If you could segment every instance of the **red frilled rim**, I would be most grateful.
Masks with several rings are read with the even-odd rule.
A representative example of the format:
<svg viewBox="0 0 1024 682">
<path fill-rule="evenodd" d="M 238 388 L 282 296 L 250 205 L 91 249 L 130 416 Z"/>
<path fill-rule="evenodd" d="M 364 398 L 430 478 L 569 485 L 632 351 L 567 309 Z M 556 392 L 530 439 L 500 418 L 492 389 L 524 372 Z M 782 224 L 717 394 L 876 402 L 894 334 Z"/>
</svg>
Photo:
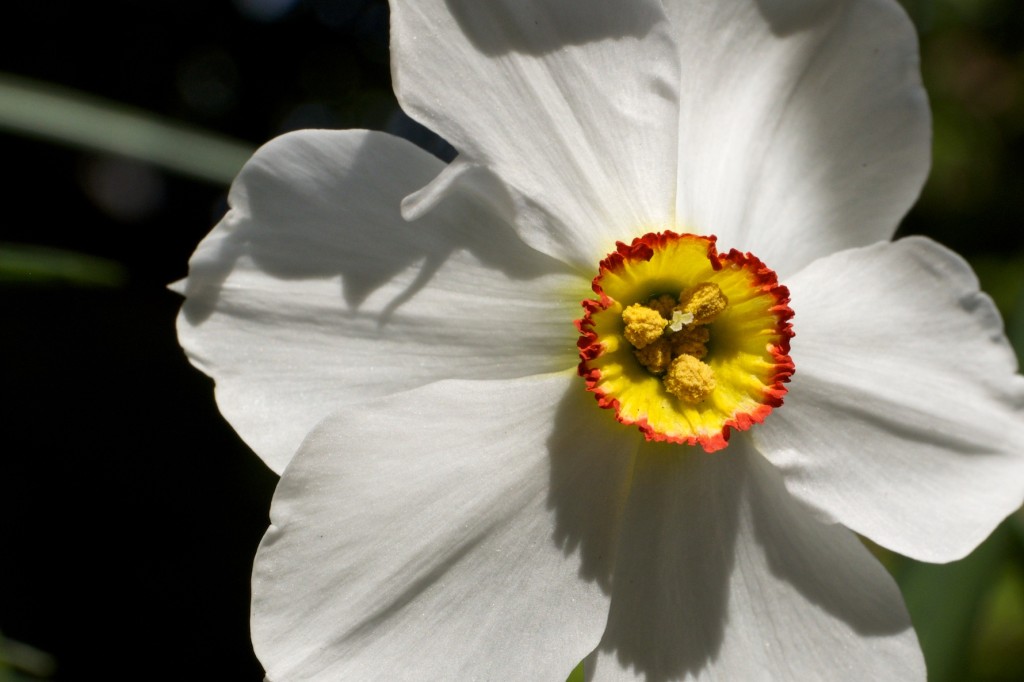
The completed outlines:
<svg viewBox="0 0 1024 682">
<path fill-rule="evenodd" d="M 577 343 L 579 354 L 578 374 L 584 378 L 588 391 L 593 392 L 600 408 L 614 409 L 618 422 L 637 426 L 648 441 L 670 442 L 689 445 L 700 445 L 710 453 L 727 447 L 732 428 L 743 431 L 763 422 L 773 409 L 782 405 L 789 381 L 796 368 L 790 356 L 790 341 L 794 335 L 791 322 L 795 312 L 789 306 L 790 298 L 789 289 L 778 283 L 777 274 L 754 255 L 733 249 L 723 254 L 718 253 L 716 246 L 717 237 L 664 231 L 636 237 L 630 244 L 616 242 L 616 249 L 600 262 L 598 274 L 592 281 L 592 288 L 598 298 L 580 301 L 585 315 L 574 323 L 580 334 Z M 769 309 L 777 321 L 776 331 L 779 341 L 766 349 L 774 363 L 774 373 L 764 389 L 762 404 L 753 410 L 737 413 L 725 421 L 720 432 L 682 437 L 668 436 L 657 431 L 644 418 L 634 421 L 621 417 L 619 400 L 597 388 L 601 378 L 600 369 L 590 367 L 589 362 L 603 354 L 603 347 L 594 328 L 593 316 L 611 305 L 612 301 L 603 290 L 601 281 L 608 272 L 621 272 L 629 262 L 650 261 L 657 252 L 672 242 L 683 239 L 694 239 L 706 242 L 708 259 L 714 271 L 718 271 L 727 265 L 740 267 L 753 275 L 753 286 L 761 292 L 771 295 L 776 303 Z"/>
</svg>

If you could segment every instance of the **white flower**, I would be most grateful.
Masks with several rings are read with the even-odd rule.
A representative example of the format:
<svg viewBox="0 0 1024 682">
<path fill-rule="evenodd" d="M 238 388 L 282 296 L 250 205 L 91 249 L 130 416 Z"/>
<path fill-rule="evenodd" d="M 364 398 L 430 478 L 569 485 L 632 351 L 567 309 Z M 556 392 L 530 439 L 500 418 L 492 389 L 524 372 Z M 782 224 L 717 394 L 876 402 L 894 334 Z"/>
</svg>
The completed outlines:
<svg viewBox="0 0 1024 682">
<path fill-rule="evenodd" d="M 300 132 L 272 141 L 256 154 L 231 189 L 231 210 L 193 256 L 179 332 L 193 363 L 215 378 L 221 412 L 268 465 L 282 475 L 253 577 L 253 643 L 272 680 L 561 680 L 584 657 L 596 679 L 924 679 L 924 664 L 896 585 L 851 532 L 926 562 L 953 560 L 973 549 L 1024 496 L 1024 387 L 994 308 L 963 260 L 925 238 L 886 242 L 920 189 L 928 167 L 929 118 L 912 27 L 891 0 L 560 0 L 392 0 L 393 76 L 403 108 L 454 144 L 461 156 L 448 166 L 399 139 L 370 131 Z M 647 232 L 716 234 L 720 249 L 754 253 L 791 291 L 794 375 L 783 405 L 711 455 L 699 447 L 651 441 L 598 406 L 577 372 L 576 321 L 602 258 Z M 714 322 L 705 370 L 697 352 L 679 394 L 696 410 L 746 379 L 716 366 Z M 632 350 L 611 330 L 596 347 L 627 363 Z M 683 334 L 697 322 L 681 302 L 665 324 Z M 659 396 L 661 370 L 634 366 L 635 379 Z M 784 319 L 779 316 L 770 345 L 784 359 Z M 692 423 L 681 417 L 663 432 Z"/>
</svg>

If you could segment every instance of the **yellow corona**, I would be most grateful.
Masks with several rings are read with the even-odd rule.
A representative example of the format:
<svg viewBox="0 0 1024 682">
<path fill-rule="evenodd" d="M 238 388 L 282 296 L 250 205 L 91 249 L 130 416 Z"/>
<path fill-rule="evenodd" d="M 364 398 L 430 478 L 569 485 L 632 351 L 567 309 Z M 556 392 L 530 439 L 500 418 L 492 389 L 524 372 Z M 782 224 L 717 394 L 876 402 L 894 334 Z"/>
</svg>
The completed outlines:
<svg viewBox="0 0 1024 682">
<path fill-rule="evenodd" d="M 602 260 L 592 286 L 597 298 L 583 300 L 584 316 L 578 320 L 580 357 L 579 372 L 601 407 L 613 409 L 619 422 L 638 426 L 647 439 L 702 446 L 709 453 L 726 447 L 731 429 L 747 430 L 781 405 L 794 365 L 789 355 L 789 341 L 793 335 L 788 290 L 778 283 L 776 274 L 753 255 L 734 250 L 719 254 L 715 237 L 665 232 L 640 236 L 630 244 L 618 243 L 617 250 Z"/>
</svg>

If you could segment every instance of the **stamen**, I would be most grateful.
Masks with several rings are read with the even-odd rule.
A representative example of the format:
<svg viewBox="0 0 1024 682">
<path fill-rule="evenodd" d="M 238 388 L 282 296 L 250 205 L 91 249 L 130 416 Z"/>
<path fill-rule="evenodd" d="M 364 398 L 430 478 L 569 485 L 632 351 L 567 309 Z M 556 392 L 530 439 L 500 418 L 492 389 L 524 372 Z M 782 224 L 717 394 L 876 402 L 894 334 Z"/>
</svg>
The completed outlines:
<svg viewBox="0 0 1024 682">
<path fill-rule="evenodd" d="M 710 367 L 691 355 L 681 355 L 673 360 L 664 380 L 665 389 L 670 393 L 689 404 L 696 404 L 701 402 L 715 389 L 716 385 L 714 374 Z"/>
<path fill-rule="evenodd" d="M 668 321 L 657 311 L 639 304 L 632 304 L 623 311 L 622 318 L 626 325 L 624 332 L 624 336 L 635 348 L 639 350 L 660 338 Z"/>
<path fill-rule="evenodd" d="M 688 289 L 680 294 L 679 306 L 685 313 L 692 313 L 696 324 L 705 324 L 710 322 L 728 307 L 728 299 L 717 284 L 710 282 L 703 282 Z"/>
<path fill-rule="evenodd" d="M 701 359 L 707 355 L 706 345 L 710 339 L 710 333 L 708 327 L 699 325 L 686 328 L 667 337 L 670 344 L 673 356 L 686 354 Z"/>
<path fill-rule="evenodd" d="M 640 364 L 653 374 L 658 375 L 663 374 L 668 368 L 673 358 L 673 353 L 672 346 L 669 340 L 663 337 L 648 345 L 641 349 L 635 350 L 634 354 Z"/>
<path fill-rule="evenodd" d="M 649 299 L 646 306 L 657 311 L 667 320 L 674 321 L 674 310 L 678 305 L 678 300 L 674 297 L 668 294 L 665 294 Z"/>
<path fill-rule="evenodd" d="M 718 286 L 712 283 L 702 283 L 688 289 L 681 294 L 679 301 L 668 295 L 662 295 L 649 299 L 646 304 L 632 304 L 623 311 L 622 318 L 625 325 L 623 335 L 634 348 L 634 355 L 639 363 L 653 375 L 663 375 L 675 359 L 682 355 L 687 355 L 699 360 L 708 355 L 706 345 L 710 339 L 710 332 L 706 324 L 727 308 L 728 300 Z M 705 365 L 703 373 L 711 373 L 713 385 L 713 371 Z"/>
</svg>

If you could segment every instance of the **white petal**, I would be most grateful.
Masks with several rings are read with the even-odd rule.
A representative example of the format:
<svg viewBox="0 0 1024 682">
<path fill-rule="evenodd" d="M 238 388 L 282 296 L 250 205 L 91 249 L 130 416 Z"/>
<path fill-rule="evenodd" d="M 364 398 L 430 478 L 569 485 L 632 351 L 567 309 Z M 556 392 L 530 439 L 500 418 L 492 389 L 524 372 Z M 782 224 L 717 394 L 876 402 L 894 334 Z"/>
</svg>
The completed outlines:
<svg viewBox="0 0 1024 682">
<path fill-rule="evenodd" d="M 964 260 L 928 239 L 911 238 L 836 254 L 813 264 L 789 282 L 795 314 L 792 350 L 796 371 L 784 404 L 751 433 L 763 453 L 783 471 L 789 490 L 833 519 L 891 549 L 924 561 L 948 561 L 964 556 L 1024 500 L 1024 378 L 1016 374 L 1016 360 L 1002 332 L 1000 317 Z"/>
<path fill-rule="evenodd" d="M 441 382 L 339 413 L 314 431 L 283 475 L 271 510 L 272 525 L 261 546 L 254 567 L 253 638 L 255 649 L 272 680 L 562 680 L 598 642 L 607 613 L 607 587 L 618 523 L 627 495 L 629 474 L 639 438 L 598 409 L 577 376 L 568 373 L 495 382 Z"/>
<path fill-rule="evenodd" d="M 614 248 L 614 242 L 673 225 L 676 160 L 676 125 L 679 76 L 676 52 L 660 2 L 653 0 L 488 0 L 418 0 L 411 2 L 392 1 L 392 61 L 396 93 L 406 112 L 450 141 L 462 155 L 448 173 L 460 173 L 463 166 L 481 166 L 497 174 L 512 191 L 524 240 L 535 247 L 589 269 Z M 437 187 L 421 201 L 429 202 Z M 451 179 L 441 178 L 442 189 Z"/>
<path fill-rule="evenodd" d="M 920 81 L 916 35 L 902 9 L 893 0 L 664 0 L 674 25 L 683 67 L 680 112 L 678 219 L 692 231 L 717 234 L 722 247 L 751 251 L 785 277 L 821 255 L 890 238 L 898 222 L 916 198 L 926 176 L 930 158 L 930 113 Z"/>
<path fill-rule="evenodd" d="M 817 521 L 785 491 L 778 474 L 739 436 L 723 452 L 710 455 L 695 449 L 676 446 L 642 447 L 638 456 L 618 554 L 608 625 L 601 646 L 586 663 L 595 680 L 829 680 L 924 680 L 924 664 L 896 583 L 847 529 Z"/>
<path fill-rule="evenodd" d="M 309 131 L 279 138 L 258 151 L 232 187 L 231 211 L 203 242 L 191 260 L 185 303 L 179 322 L 179 336 L 193 363 L 216 379 L 219 408 L 243 438 L 276 472 L 282 469 L 308 431 L 322 418 L 344 405 L 447 378 L 502 378 L 561 370 L 576 364 L 574 319 L 580 316 L 579 300 L 589 294 L 589 281 L 567 273 L 569 268 L 524 246 L 497 209 L 458 195 L 415 225 L 406 223 L 399 214 L 400 199 L 435 176 L 444 164 L 404 141 L 380 133 Z"/>
</svg>

